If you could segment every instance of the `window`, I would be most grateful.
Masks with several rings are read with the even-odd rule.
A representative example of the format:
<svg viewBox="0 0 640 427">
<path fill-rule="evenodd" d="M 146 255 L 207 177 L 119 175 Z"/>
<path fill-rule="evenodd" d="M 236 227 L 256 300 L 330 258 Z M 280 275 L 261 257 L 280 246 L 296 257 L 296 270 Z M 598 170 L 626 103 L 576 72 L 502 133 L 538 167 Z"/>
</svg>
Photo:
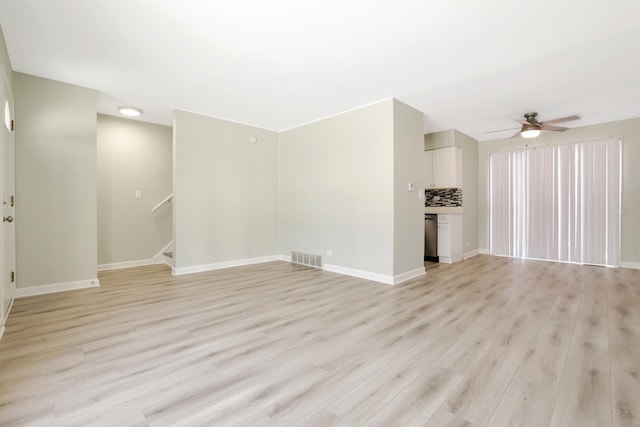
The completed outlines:
<svg viewBox="0 0 640 427">
<path fill-rule="evenodd" d="M 490 253 L 497 255 L 611 266 L 619 266 L 620 260 L 621 147 L 621 139 L 578 143 L 491 154 L 490 162 Z"/>
</svg>

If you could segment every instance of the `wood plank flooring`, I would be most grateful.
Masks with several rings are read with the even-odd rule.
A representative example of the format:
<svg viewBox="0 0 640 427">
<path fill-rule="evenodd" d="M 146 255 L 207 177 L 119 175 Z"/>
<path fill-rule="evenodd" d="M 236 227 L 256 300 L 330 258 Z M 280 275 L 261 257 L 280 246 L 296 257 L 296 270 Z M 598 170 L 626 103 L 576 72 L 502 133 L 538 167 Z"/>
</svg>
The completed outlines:
<svg viewBox="0 0 640 427">
<path fill-rule="evenodd" d="M 100 273 L 101 287 L 16 300 L 0 345 L 0 426 L 344 426 L 640 426 L 640 271 L 479 256 L 453 265 L 439 264 L 429 267 L 427 276 L 395 287 L 280 262 L 174 277 L 166 266 L 144 267 Z"/>
</svg>

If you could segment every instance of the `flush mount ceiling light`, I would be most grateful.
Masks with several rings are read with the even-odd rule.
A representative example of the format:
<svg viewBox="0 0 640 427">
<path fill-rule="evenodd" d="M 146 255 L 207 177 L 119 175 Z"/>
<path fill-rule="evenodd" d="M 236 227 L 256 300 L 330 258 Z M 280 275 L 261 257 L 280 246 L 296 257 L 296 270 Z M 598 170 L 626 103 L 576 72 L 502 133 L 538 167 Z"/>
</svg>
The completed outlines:
<svg viewBox="0 0 640 427">
<path fill-rule="evenodd" d="M 136 117 L 141 115 L 142 114 L 142 110 L 138 108 L 129 106 L 119 106 L 118 109 L 120 113 L 127 116 Z"/>
</svg>

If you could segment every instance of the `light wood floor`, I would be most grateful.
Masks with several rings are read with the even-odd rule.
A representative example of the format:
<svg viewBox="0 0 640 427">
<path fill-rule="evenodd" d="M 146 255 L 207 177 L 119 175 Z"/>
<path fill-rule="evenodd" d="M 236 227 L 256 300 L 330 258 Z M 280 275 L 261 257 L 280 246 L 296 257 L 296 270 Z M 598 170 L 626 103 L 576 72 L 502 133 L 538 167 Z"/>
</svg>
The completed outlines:
<svg viewBox="0 0 640 427">
<path fill-rule="evenodd" d="M 101 287 L 16 300 L 0 348 L 0 425 L 85 426 L 203 425 L 290 426 L 640 426 L 640 270 L 588 267 L 483 256 L 478 256 L 458 264 L 431 266 L 427 276 L 395 287 L 278 262 L 172 278 L 167 267 L 155 266 L 101 273 Z"/>
</svg>

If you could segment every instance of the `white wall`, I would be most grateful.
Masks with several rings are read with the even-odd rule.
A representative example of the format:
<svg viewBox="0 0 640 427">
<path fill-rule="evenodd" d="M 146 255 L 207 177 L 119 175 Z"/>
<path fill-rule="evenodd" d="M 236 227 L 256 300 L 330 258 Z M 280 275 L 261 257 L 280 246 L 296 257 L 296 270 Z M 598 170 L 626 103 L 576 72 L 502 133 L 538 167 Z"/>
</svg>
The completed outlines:
<svg viewBox="0 0 640 427">
<path fill-rule="evenodd" d="M 97 121 L 97 179 L 98 191 L 97 195 L 98 211 L 97 217 L 98 231 L 98 265 L 104 265 L 138 261 L 149 261 L 172 240 L 172 208 L 170 204 L 166 204 L 156 211 L 150 212 L 153 207 L 172 192 L 172 166 L 173 132 L 170 127 L 99 114 Z M 142 198 L 134 198 L 137 190 L 141 190 Z"/>
<path fill-rule="evenodd" d="M 278 133 L 266 130 L 178 110 L 174 112 L 174 180 L 173 227 L 175 250 L 176 273 L 185 272 L 197 267 L 231 261 L 278 255 L 279 241 L 278 206 Z M 258 138 L 254 145 L 247 141 L 252 135 Z"/>
<path fill-rule="evenodd" d="M 479 209 L 480 245 L 484 250 L 488 249 L 489 212 L 488 203 L 488 176 L 489 156 L 492 152 L 523 148 L 527 141 L 532 146 L 539 145 L 567 143 L 606 138 L 610 136 L 623 136 L 622 211 L 622 230 L 621 259 L 624 265 L 640 268 L 640 201 L 640 167 L 640 118 L 613 122 L 596 125 L 574 128 L 565 132 L 544 132 L 534 141 L 520 138 L 514 139 L 499 139 L 480 143 L 479 160 Z"/>
<path fill-rule="evenodd" d="M 458 130 L 451 129 L 444 131 L 424 135 L 425 144 L 423 149 L 434 149 L 455 146 L 462 148 L 463 164 L 463 250 L 467 255 L 480 249 L 478 234 L 479 230 L 478 195 L 479 195 L 478 178 L 479 168 L 478 170 L 479 142 Z"/>
<path fill-rule="evenodd" d="M 96 91 L 23 74 L 14 73 L 14 84 L 16 132 L 16 223 L 18 288 L 71 282 L 96 280 L 97 262 L 96 180 Z"/>
<path fill-rule="evenodd" d="M 420 192 L 425 186 L 423 169 L 423 113 L 395 99 L 393 104 L 394 150 L 394 276 L 424 268 L 424 199 L 419 198 Z M 408 183 L 414 183 L 414 190 L 410 192 L 408 188 Z"/>
</svg>

